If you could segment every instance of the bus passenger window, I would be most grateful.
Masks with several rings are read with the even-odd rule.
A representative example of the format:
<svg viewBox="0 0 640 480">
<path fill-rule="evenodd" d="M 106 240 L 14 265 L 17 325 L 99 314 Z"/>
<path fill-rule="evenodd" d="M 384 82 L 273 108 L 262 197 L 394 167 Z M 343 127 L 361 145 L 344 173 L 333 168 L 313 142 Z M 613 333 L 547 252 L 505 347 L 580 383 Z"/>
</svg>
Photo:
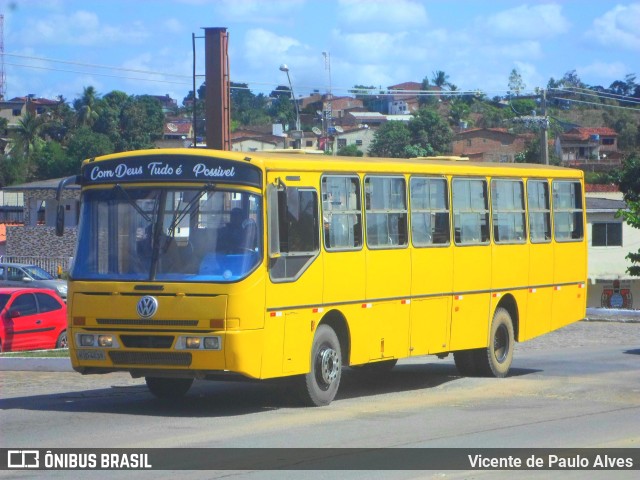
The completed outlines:
<svg viewBox="0 0 640 480">
<path fill-rule="evenodd" d="M 489 241 L 489 214 L 487 188 L 487 183 L 485 179 L 455 178 L 452 182 L 453 204 L 455 239 L 455 243 L 459 245 L 482 244 L 487 244 Z"/>
<path fill-rule="evenodd" d="M 527 198 L 529 214 L 529 223 L 530 239 L 532 243 L 542 243 L 551 241 L 551 230 L 550 207 L 549 186 L 547 180 L 529 180 L 527 183 Z"/>
<path fill-rule="evenodd" d="M 362 245 L 362 215 L 360 203 L 360 185 L 358 176 L 345 176 L 329 175 L 322 178 L 322 207 L 324 240 L 326 250 L 338 250 L 360 249 Z"/>
<path fill-rule="evenodd" d="M 494 240 L 497 243 L 523 243 L 526 241 L 525 224 L 524 187 L 522 181 L 516 180 L 509 180 L 495 179 L 491 181 L 492 193 L 492 204 L 493 218 Z"/>
<path fill-rule="evenodd" d="M 411 231 L 413 245 L 418 247 L 449 244 L 450 238 L 447 179 L 420 177 L 413 176 L 410 181 L 411 221 Z"/>
<path fill-rule="evenodd" d="M 553 205 L 554 227 L 554 234 L 557 242 L 582 240 L 584 234 L 583 223 L 583 213 L 581 183 L 573 181 L 553 181 Z"/>
<path fill-rule="evenodd" d="M 370 176 L 365 178 L 365 196 L 367 244 L 370 248 L 403 247 L 408 244 L 407 209 L 405 181 L 404 177 L 378 177 Z"/>
</svg>

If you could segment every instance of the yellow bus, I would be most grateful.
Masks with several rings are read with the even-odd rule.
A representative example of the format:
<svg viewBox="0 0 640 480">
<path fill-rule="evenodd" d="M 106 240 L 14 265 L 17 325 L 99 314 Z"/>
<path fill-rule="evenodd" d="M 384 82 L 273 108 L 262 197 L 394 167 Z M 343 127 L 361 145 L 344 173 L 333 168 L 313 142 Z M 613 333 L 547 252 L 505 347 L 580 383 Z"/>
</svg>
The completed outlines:
<svg viewBox="0 0 640 480">
<path fill-rule="evenodd" d="M 584 318 L 586 309 L 586 257 L 583 173 L 578 170 L 527 164 L 494 164 L 431 159 L 352 158 L 274 153 L 246 153 L 196 149 L 166 149 L 114 154 L 84 161 L 79 175 L 60 182 L 59 192 L 71 181 L 82 185 L 77 250 L 69 280 L 68 302 L 70 355 L 74 370 L 84 374 L 126 371 L 134 377 L 144 377 L 151 392 L 162 399 L 184 396 L 195 379 L 291 377 L 307 405 L 329 405 L 338 390 L 343 365 L 368 370 L 393 368 L 398 359 L 452 353 L 460 374 L 502 377 L 508 374 L 516 341 L 522 342 Z M 59 233 L 64 222 L 63 207 L 58 216 Z"/>
</svg>

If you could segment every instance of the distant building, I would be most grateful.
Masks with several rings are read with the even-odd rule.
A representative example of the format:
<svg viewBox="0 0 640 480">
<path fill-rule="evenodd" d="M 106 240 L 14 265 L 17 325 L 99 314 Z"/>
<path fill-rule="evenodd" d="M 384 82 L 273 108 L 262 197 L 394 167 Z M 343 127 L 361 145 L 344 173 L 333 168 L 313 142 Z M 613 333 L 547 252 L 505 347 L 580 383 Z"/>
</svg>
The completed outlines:
<svg viewBox="0 0 640 480">
<path fill-rule="evenodd" d="M 618 151 L 617 140 L 618 134 L 613 129 L 605 127 L 592 128 L 582 127 L 575 127 L 560 135 L 557 141 L 556 148 L 563 162 L 569 166 L 582 168 L 587 170 L 600 171 L 619 166 L 622 162 L 622 154 Z"/>
<path fill-rule="evenodd" d="M 455 134 L 452 144 L 452 154 L 456 156 L 463 156 L 468 158 L 473 161 L 493 162 L 514 163 L 516 154 L 524 152 L 526 141 L 533 136 L 530 134 L 514 134 L 509 132 L 505 129 L 497 128 L 480 128 L 465 130 Z"/>
<path fill-rule="evenodd" d="M 622 198 L 622 194 L 614 185 L 587 185 L 586 202 L 587 226 L 586 233 L 588 245 L 588 268 L 589 280 L 587 306 L 591 307 L 640 309 L 640 278 L 629 275 L 626 270 L 631 264 L 625 256 L 630 252 L 636 252 L 640 243 L 640 230 L 630 226 L 616 215 L 618 211 L 628 208 Z"/>
</svg>

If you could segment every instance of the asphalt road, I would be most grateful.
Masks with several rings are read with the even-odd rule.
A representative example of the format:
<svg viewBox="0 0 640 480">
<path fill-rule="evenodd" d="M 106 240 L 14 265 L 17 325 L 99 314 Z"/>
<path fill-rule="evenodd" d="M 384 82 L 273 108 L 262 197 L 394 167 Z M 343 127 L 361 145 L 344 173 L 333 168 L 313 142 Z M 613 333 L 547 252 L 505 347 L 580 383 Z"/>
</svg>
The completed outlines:
<svg viewBox="0 0 640 480">
<path fill-rule="evenodd" d="M 331 406 L 320 408 L 299 408 L 285 385 L 264 384 L 196 382 L 186 398 L 175 405 L 158 401 L 147 392 L 144 381 L 121 374 L 85 376 L 70 372 L 0 371 L 0 448 L 124 447 L 135 448 L 257 447 L 470 448 L 636 448 L 640 446 L 640 323 L 583 321 L 517 346 L 511 373 L 506 379 L 460 378 L 451 358 L 428 357 L 401 361 L 391 373 L 373 376 L 345 368 L 340 392 Z M 135 476 L 153 478 L 439 478 L 586 478 L 636 478 L 632 471 L 503 472 L 469 471 L 418 472 L 414 471 L 284 472 L 247 471 L 173 472 L 137 472 Z M 131 472 L 90 472 L 92 478 L 131 478 Z M 46 472 L 49 478 L 89 478 L 81 472 Z M 39 478 L 42 474 L 29 476 L 22 473 L 14 478 Z"/>
</svg>

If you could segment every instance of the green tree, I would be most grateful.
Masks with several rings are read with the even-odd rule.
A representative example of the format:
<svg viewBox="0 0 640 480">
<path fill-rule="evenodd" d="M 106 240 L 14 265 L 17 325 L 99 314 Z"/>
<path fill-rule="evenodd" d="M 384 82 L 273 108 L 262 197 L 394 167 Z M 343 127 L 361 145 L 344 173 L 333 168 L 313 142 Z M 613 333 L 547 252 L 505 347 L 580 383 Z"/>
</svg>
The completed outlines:
<svg viewBox="0 0 640 480">
<path fill-rule="evenodd" d="M 369 155 L 375 157 L 406 158 L 405 147 L 411 144 L 411 132 L 405 123 L 397 121 L 388 121 L 380 126 L 376 132 L 369 150 Z"/>
<path fill-rule="evenodd" d="M 351 144 L 338 149 L 337 154 L 339 156 L 344 156 L 361 157 L 365 154 L 360 150 L 359 150 L 355 144 Z"/>
<path fill-rule="evenodd" d="M 36 172 L 38 178 L 45 179 L 57 178 L 71 175 L 79 173 L 80 167 L 80 162 L 69 157 L 59 142 L 53 140 L 48 142 L 42 147 L 38 153 Z"/>
<path fill-rule="evenodd" d="M 231 119 L 241 125 L 262 125 L 267 124 L 271 121 L 265 110 L 267 101 L 265 96 L 261 94 L 256 95 L 249 89 L 247 84 L 235 83 L 231 83 L 231 92 L 230 96 L 231 106 Z"/>
<path fill-rule="evenodd" d="M 453 137 L 453 133 L 447 123 L 436 111 L 428 109 L 420 109 L 414 117 L 409 121 L 408 128 L 411 134 L 411 140 L 410 144 L 420 147 L 427 151 L 432 151 L 437 155 L 441 155 L 451 151 L 451 144 Z"/>
<path fill-rule="evenodd" d="M 449 75 L 448 75 L 443 71 L 440 70 L 432 72 L 432 81 L 434 85 L 438 87 L 443 88 L 450 85 L 449 80 Z"/>
<path fill-rule="evenodd" d="M 421 90 L 426 91 L 433 91 L 433 94 L 423 94 L 418 97 L 418 103 L 421 108 L 428 107 L 435 108 L 438 103 L 439 98 L 435 91 L 431 87 L 428 77 L 424 77 L 423 81 L 421 83 Z"/>
<path fill-rule="evenodd" d="M 90 126 L 95 122 L 98 117 L 98 113 L 96 110 L 96 106 L 98 102 L 99 95 L 93 86 L 84 87 L 82 96 L 74 101 L 74 108 L 76 112 L 78 124 L 82 126 Z"/>
<path fill-rule="evenodd" d="M 515 95 L 515 96 L 519 96 L 520 94 L 526 87 L 521 75 L 516 68 L 513 68 L 509 76 L 508 86 L 509 92 Z"/>
<path fill-rule="evenodd" d="M 640 157 L 636 154 L 632 154 L 626 161 L 620 179 L 620 190 L 624 193 L 624 198 L 627 204 L 627 209 L 620 211 L 619 215 L 621 215 L 627 224 L 635 228 L 640 228 Z M 640 276 L 640 250 L 630 253 L 625 257 L 631 262 L 631 266 L 627 267 L 627 272 L 634 276 Z"/>
<path fill-rule="evenodd" d="M 164 117 L 160 102 L 156 99 L 150 96 L 143 95 L 129 97 L 122 109 L 119 123 L 121 134 L 121 143 L 117 145 L 118 151 L 124 151 L 142 149 L 155 148 L 154 141 L 162 138 L 164 121 Z"/>
<path fill-rule="evenodd" d="M 115 147 L 107 135 L 94 132 L 89 127 L 80 127 L 74 134 L 69 143 L 67 150 L 69 161 L 78 165 L 84 160 L 90 158 L 115 152 Z"/>
</svg>

